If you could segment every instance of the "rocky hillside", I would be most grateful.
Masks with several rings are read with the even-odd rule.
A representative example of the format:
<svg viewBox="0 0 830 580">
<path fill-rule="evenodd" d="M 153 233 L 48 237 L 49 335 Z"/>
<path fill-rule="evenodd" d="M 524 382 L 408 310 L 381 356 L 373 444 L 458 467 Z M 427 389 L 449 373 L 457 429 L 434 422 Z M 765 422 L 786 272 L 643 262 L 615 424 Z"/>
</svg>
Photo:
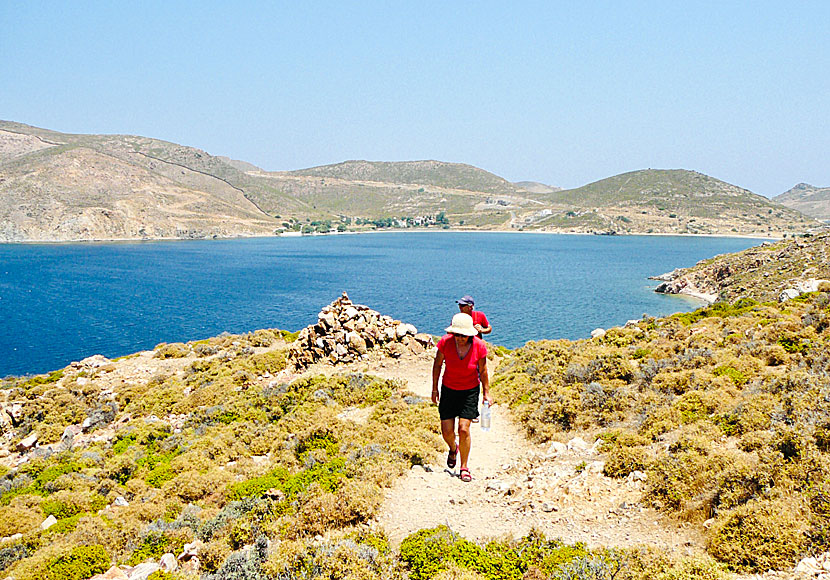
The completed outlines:
<svg viewBox="0 0 830 580">
<path fill-rule="evenodd" d="M 263 214 L 232 181 L 239 171 L 219 160 L 197 150 L 140 137 L 70 135 L 54 133 L 9 123 L 0 123 L 0 241 L 66 241 L 70 240 L 217 237 L 273 234 L 277 224 L 274 218 Z"/>
<path fill-rule="evenodd" d="M 749 298 L 760 301 L 786 300 L 802 293 L 817 290 L 823 281 L 830 279 L 830 234 L 823 233 L 817 235 L 768 243 L 738 253 L 721 255 L 702 261 L 690 268 L 682 268 L 655 278 L 664 282 L 658 288 L 659 292 L 694 295 L 712 301 L 720 300 L 732 302 L 740 298 Z"/>
<path fill-rule="evenodd" d="M 63 241 L 107 239 L 192 238 L 261 235 L 290 231 L 307 233 L 401 227 L 431 227 L 595 233 L 667 233 L 746 234 L 775 236 L 806 231 L 819 224 L 810 218 L 737 187 L 694 172 L 647 170 L 624 174 L 568 191 L 533 182 L 514 183 L 470 165 L 432 161 L 394 162 L 353 161 L 295 171 L 267 172 L 245 162 L 211 155 L 202 150 L 139 136 L 65 134 L 0 120 L 0 241 Z"/>
<path fill-rule="evenodd" d="M 593 227 L 619 233 L 632 232 L 729 234 L 762 234 L 800 232 L 817 225 L 815 221 L 794 210 L 783 207 L 757 194 L 697 172 L 685 170 L 661 170 L 650 169 L 626 173 L 595 182 L 579 188 L 559 191 L 546 196 L 546 200 L 567 209 L 538 221 L 536 225 L 543 227 L 549 225 L 561 228 Z"/>
<path fill-rule="evenodd" d="M 828 294 L 816 292 L 785 303 L 720 305 L 662 319 L 648 318 L 595 334 L 589 341 L 535 341 L 503 357 L 493 377 L 493 393 L 539 451 L 528 457 L 517 440 L 498 479 L 463 484 L 441 467 L 446 448 L 439 435 L 435 408 L 401 379 L 375 377 L 359 369 L 374 368 L 396 375 L 414 360 L 426 382 L 432 355 L 414 328 L 341 297 L 320 312 L 317 323 L 295 336 L 274 329 L 157 347 L 116 361 L 94 356 L 45 375 L 3 379 L 0 389 L 0 572 L 13 579 L 276 580 L 308 578 L 523 580 L 527 579 L 716 580 L 779 569 L 765 578 L 789 579 L 797 564 L 802 578 L 818 578 L 827 555 L 830 519 L 826 486 L 830 475 L 830 415 L 827 410 Z M 435 518 L 438 497 L 480 523 L 507 509 L 518 519 L 541 518 L 566 528 L 576 541 L 567 544 L 534 530 L 519 538 L 487 537 L 486 525 L 477 526 L 478 541 L 459 535 L 455 521 L 410 533 L 393 546 L 382 524 L 385 493 L 403 475 L 422 484 L 408 500 Z M 650 537 L 684 537 L 686 551 L 666 552 Z M 598 530 L 613 529 L 619 543 L 597 545 Z M 647 529 L 652 533 L 644 547 L 631 535 Z"/>
<path fill-rule="evenodd" d="M 780 204 L 796 210 L 806 215 L 819 220 L 826 221 L 830 221 L 830 188 L 826 187 L 822 188 L 813 186 L 805 183 L 799 183 L 789 190 L 773 198 L 773 201 Z"/>
</svg>

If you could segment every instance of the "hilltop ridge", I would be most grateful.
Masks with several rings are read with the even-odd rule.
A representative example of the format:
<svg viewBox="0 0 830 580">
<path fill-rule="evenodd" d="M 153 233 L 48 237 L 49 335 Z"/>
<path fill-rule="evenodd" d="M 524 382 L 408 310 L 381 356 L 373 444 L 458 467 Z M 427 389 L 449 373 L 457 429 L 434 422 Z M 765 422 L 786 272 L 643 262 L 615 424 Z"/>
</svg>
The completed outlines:
<svg viewBox="0 0 830 580">
<path fill-rule="evenodd" d="M 195 238 L 272 235 L 284 232 L 325 233 L 332 231 L 365 231 L 389 227 L 436 227 L 456 229 L 630 234 L 649 233 L 780 236 L 801 233 L 820 226 L 818 221 L 738 187 L 691 170 L 639 170 L 605 179 L 567 191 L 533 182 L 514 183 L 471 165 L 430 160 L 394 162 L 352 161 L 292 171 L 269 172 L 243 161 L 208 154 L 204 150 L 140 136 L 67 134 L 0 120 L 0 241 L 71 241 L 121 239 Z"/>
</svg>

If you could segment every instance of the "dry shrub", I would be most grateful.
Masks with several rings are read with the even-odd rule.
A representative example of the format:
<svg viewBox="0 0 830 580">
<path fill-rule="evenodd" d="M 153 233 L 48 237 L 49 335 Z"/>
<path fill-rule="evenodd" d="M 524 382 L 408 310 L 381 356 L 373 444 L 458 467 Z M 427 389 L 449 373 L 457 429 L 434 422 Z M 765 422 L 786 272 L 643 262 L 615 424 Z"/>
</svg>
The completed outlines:
<svg viewBox="0 0 830 580">
<path fill-rule="evenodd" d="M 433 576 L 433 580 L 485 580 L 487 577 L 476 572 L 460 566 L 452 560 L 448 568 Z M 543 579 L 548 577 L 537 568 L 530 568 L 523 577 L 523 580 L 531 578 L 538 578 Z M 536 575 L 530 571 L 533 570 L 537 571 L 542 575 Z"/>
<path fill-rule="evenodd" d="M 45 518 L 40 510 L 34 507 L 14 506 L 10 505 L 8 506 L 0 507 L 0 537 L 6 537 L 19 533 L 26 534 L 37 529 L 41 523 Z"/>
<path fill-rule="evenodd" d="M 607 455 L 603 471 L 606 476 L 618 478 L 625 477 L 635 470 L 645 471 L 648 464 L 648 452 L 646 448 L 642 447 L 631 447 L 615 446 Z"/>
<path fill-rule="evenodd" d="M 707 549 L 717 559 L 728 564 L 732 569 L 742 572 L 762 572 L 768 570 L 782 570 L 791 568 L 804 553 L 807 543 L 807 533 L 809 525 L 808 509 L 801 497 L 783 497 L 773 500 L 765 499 L 748 503 L 718 518 L 711 530 Z"/>
<path fill-rule="evenodd" d="M 348 479 L 340 488 L 333 493 L 327 493 L 315 486 L 310 487 L 299 510 L 297 527 L 291 533 L 296 537 L 307 535 L 323 534 L 332 529 L 339 529 L 367 521 L 374 516 L 382 499 L 380 489 L 373 485 Z"/>
</svg>

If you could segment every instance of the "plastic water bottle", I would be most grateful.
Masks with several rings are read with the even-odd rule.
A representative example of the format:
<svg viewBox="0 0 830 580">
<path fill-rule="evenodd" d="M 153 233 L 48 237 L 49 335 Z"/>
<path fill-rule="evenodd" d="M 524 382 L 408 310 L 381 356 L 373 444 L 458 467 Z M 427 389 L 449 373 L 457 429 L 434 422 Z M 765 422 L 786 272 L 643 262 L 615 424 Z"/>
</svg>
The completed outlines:
<svg viewBox="0 0 830 580">
<path fill-rule="evenodd" d="M 483 431 L 489 431 L 491 426 L 491 411 L 489 403 L 486 399 L 483 403 L 480 420 L 480 426 Z"/>
</svg>

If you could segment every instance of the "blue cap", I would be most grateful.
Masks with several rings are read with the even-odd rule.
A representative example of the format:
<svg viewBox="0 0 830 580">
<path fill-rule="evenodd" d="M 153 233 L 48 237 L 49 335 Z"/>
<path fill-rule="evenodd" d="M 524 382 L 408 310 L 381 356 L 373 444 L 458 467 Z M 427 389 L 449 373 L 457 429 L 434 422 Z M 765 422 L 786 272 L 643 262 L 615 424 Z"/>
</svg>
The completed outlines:
<svg viewBox="0 0 830 580">
<path fill-rule="evenodd" d="M 465 295 L 460 299 L 455 302 L 460 305 L 470 305 L 470 306 L 474 305 L 474 299 L 469 295 Z"/>
</svg>

